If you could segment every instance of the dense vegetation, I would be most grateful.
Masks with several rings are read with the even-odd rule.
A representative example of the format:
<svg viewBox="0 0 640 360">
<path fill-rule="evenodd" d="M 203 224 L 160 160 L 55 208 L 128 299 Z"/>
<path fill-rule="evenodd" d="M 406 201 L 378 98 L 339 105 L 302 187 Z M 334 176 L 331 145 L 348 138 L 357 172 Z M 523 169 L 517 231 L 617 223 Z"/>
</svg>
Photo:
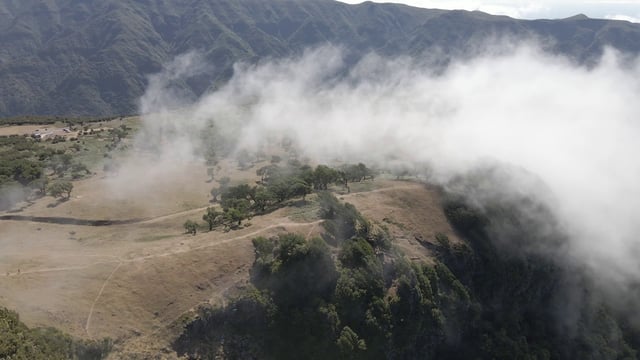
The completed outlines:
<svg viewBox="0 0 640 360">
<path fill-rule="evenodd" d="M 403 5 L 366 3 L 350 5 L 331 0 L 248 0 L 184 1 L 88 0 L 80 2 L 68 0 L 7 0 L 0 5 L 0 117 L 35 114 L 58 115 L 98 115 L 131 114 L 138 111 L 137 102 L 147 85 L 147 75 L 157 72 L 177 55 L 194 50 L 202 50 L 206 61 L 213 65 L 210 73 L 178 81 L 186 97 L 194 97 L 231 77 L 234 63 L 289 55 L 305 48 L 327 42 L 342 45 L 357 55 L 372 50 L 385 55 L 420 55 L 436 48 L 446 54 L 460 53 L 484 37 L 501 35 L 514 38 L 538 37 L 551 46 L 551 51 L 564 53 L 581 61 L 594 59 L 606 43 L 622 50 L 636 53 L 640 51 L 640 25 L 624 22 L 575 17 L 562 20 L 519 20 L 476 12 L 431 10 L 411 8 Z"/>
<path fill-rule="evenodd" d="M 444 205 L 447 217 L 467 242 L 451 243 L 443 233 L 436 236 L 438 260 L 432 264 L 410 262 L 396 249 L 385 231 L 372 225 L 351 205 L 343 204 L 329 193 L 322 193 L 322 215 L 325 219 L 326 240 L 315 238 L 307 241 L 301 236 L 289 234 L 272 239 L 254 238 L 255 259 L 251 274 L 253 289 L 224 308 L 202 308 L 198 318 L 188 324 L 174 345 L 178 353 L 194 358 L 213 358 L 220 355 L 230 358 L 304 359 L 408 359 L 427 358 L 452 359 L 637 359 L 640 333 L 605 304 L 586 280 L 570 274 L 551 259 L 501 246 L 496 236 L 513 236 L 516 243 L 525 243 L 540 235 L 529 217 L 512 203 L 495 203 L 485 211 L 470 206 L 461 197 L 449 196 Z M 567 305 L 569 292 L 580 293 L 580 301 Z M 562 236 L 555 233 L 545 233 L 551 242 L 562 242 Z M 493 230 L 498 226 L 510 230 L 499 235 Z"/>
<path fill-rule="evenodd" d="M 71 127 L 75 125 L 83 125 L 86 123 L 92 123 L 111 120 L 122 117 L 118 116 L 100 117 L 96 118 L 90 117 L 75 117 L 55 116 L 33 115 L 21 115 L 23 116 L 4 117 L 0 118 L 0 125 L 23 125 L 30 124 L 39 125 L 46 124 L 48 125 L 58 123 L 64 123 Z"/>
<path fill-rule="evenodd" d="M 350 191 L 350 183 L 359 182 L 375 178 L 375 171 L 362 164 L 346 164 L 334 169 L 326 165 L 319 165 L 314 168 L 308 165 L 302 165 L 298 160 L 291 160 L 286 165 L 279 164 L 281 160 L 278 156 L 274 156 L 270 165 L 262 166 L 256 170 L 256 175 L 260 177 L 259 184 L 254 186 L 247 184 L 231 186 L 229 177 L 222 177 L 217 180 L 219 185 L 211 190 L 212 202 L 219 203 L 221 210 L 215 207 L 209 207 L 201 219 L 206 222 L 209 231 L 221 225 L 231 228 L 238 228 L 244 219 L 263 214 L 281 207 L 289 200 L 300 199 L 304 202 L 307 196 L 314 190 L 318 191 L 327 190 L 329 186 L 336 185 L 342 186 L 346 192 Z M 199 226 L 194 220 L 189 220 L 184 223 L 185 232 L 195 235 Z M 210 168 L 210 182 L 214 177 L 214 169 Z M 240 159 L 241 168 L 245 160 Z"/>
<path fill-rule="evenodd" d="M 130 129 L 125 125 L 115 128 L 106 130 L 102 129 L 94 131 L 91 125 L 83 125 L 79 124 L 69 129 L 79 130 L 78 135 L 73 137 L 59 136 L 52 137 L 42 140 L 27 136 L 14 135 L 10 136 L 0 136 L 0 210 L 6 210 L 16 203 L 32 196 L 43 196 L 48 194 L 63 199 L 69 199 L 73 186 L 70 180 L 79 179 L 92 173 L 80 158 L 83 156 L 96 158 L 101 155 L 106 158 L 111 157 L 110 153 L 124 146 L 120 143 L 128 134 Z M 108 170 L 109 166 L 104 169 Z"/>
<path fill-rule="evenodd" d="M 29 328 L 20 321 L 16 313 L 0 306 L 0 359 L 23 360 L 65 360 L 69 359 L 78 360 L 97 360 L 105 358 L 111 349 L 111 341 L 107 339 L 99 341 L 77 340 L 53 328 Z"/>
</svg>

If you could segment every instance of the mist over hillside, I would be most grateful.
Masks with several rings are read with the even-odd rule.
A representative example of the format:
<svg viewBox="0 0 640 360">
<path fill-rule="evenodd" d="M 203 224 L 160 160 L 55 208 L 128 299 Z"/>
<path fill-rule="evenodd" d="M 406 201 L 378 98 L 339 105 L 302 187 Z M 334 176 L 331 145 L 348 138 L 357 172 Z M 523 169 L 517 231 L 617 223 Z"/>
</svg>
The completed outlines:
<svg viewBox="0 0 640 360">
<path fill-rule="evenodd" d="M 488 37 L 523 39 L 537 38 L 551 52 L 564 54 L 580 63 L 593 63 L 602 53 L 604 44 L 633 54 L 640 51 L 640 25 L 626 22 L 590 19 L 579 16 L 562 20 L 543 20 L 527 21 L 475 12 L 419 9 L 401 5 L 368 3 L 349 5 L 330 0 L 287 0 L 261 1 L 255 0 L 175 1 L 89 0 L 80 2 L 68 0 L 7 0 L 0 5 L 0 117 L 32 114 L 90 116 L 138 113 L 137 99 L 148 85 L 148 75 L 157 72 L 176 56 L 192 50 L 199 50 L 213 69 L 204 75 L 179 84 L 183 96 L 196 98 L 206 91 L 220 86 L 232 76 L 234 64 L 240 61 L 252 63 L 261 60 L 299 54 L 308 47 L 329 43 L 349 49 L 351 62 L 372 51 L 385 56 L 407 55 L 417 57 L 430 53 L 439 53 L 443 62 L 450 56 L 468 55 L 477 50 L 477 44 Z"/>
<path fill-rule="evenodd" d="M 637 143 L 639 106 L 632 100 L 640 96 L 640 58 L 608 48 L 587 64 L 578 63 L 571 56 L 554 54 L 542 42 L 492 38 L 465 50 L 468 56 L 455 57 L 442 64 L 440 54 L 418 58 L 407 56 L 385 56 L 371 52 L 353 63 L 349 50 L 338 46 L 324 46 L 308 49 L 300 55 L 236 66 L 231 81 L 195 100 L 179 96 L 179 80 L 202 76 L 210 69 L 204 56 L 197 52 L 179 56 L 153 77 L 140 103 L 144 124 L 139 141 L 153 145 L 159 155 L 156 162 L 122 167 L 125 177 L 111 184 L 117 193 L 127 189 L 133 194 L 148 187 L 141 175 L 169 168 L 171 164 L 202 159 L 202 134 L 212 129 L 231 140 L 230 154 L 257 153 L 269 142 L 287 140 L 297 157 L 328 164 L 365 163 L 392 173 L 410 173 L 440 187 L 451 198 L 443 204 L 448 219 L 473 249 L 473 255 L 459 248 L 438 256 L 479 302 L 488 326 L 514 327 L 505 335 L 526 338 L 525 346 L 513 345 L 505 359 L 527 354 L 537 358 L 612 358 L 636 355 L 637 330 L 640 319 L 635 315 L 640 281 L 638 226 L 640 169 L 633 157 L 640 151 Z M 266 340 L 258 352 L 280 359 L 287 353 L 301 355 L 318 344 L 287 345 L 291 330 L 304 325 L 286 325 L 259 312 L 275 300 L 277 311 L 311 311 L 313 301 L 279 304 L 277 285 L 264 285 L 252 278 L 255 286 L 274 297 L 242 299 L 233 307 L 206 312 L 186 329 L 175 348 L 180 352 L 195 354 L 211 352 L 212 337 L 238 336 L 226 350 L 243 354 L 242 342 L 259 339 L 271 330 L 287 334 Z M 407 358 L 419 358 L 432 353 L 437 358 L 461 358 L 499 353 L 484 347 L 503 340 L 491 340 L 476 347 L 485 330 L 489 339 L 501 332 L 471 325 L 448 334 L 444 347 L 417 340 Z M 250 331 L 242 320 L 253 316 L 278 323 L 274 329 Z M 364 349 L 381 358 L 390 358 L 396 344 Z M 343 322 L 366 334 L 370 329 L 337 310 Z M 341 286 L 336 285 L 334 295 L 323 294 L 325 301 L 335 301 L 340 309 Z M 473 323 L 476 315 L 445 314 Z M 274 264 L 270 274 L 286 283 L 287 274 L 279 274 Z M 455 345 L 464 347 L 467 356 L 451 354 Z M 610 312 L 619 320 L 610 321 L 596 315 Z M 269 260 L 260 259 L 256 254 L 255 272 Z M 230 329 L 215 325 L 230 320 Z M 242 315 L 235 316 L 229 309 L 237 309 Z M 301 317 L 302 324 L 311 317 Z"/>
<path fill-rule="evenodd" d="M 311 359 L 635 359 L 640 352 L 640 241 L 640 142 L 640 24 L 576 17 L 560 20 L 520 20 L 477 12 L 432 10 L 389 4 L 350 5 L 330 0 L 103 0 L 5 0 L 0 3 L 0 257 L 0 358 L 202 358 Z"/>
<path fill-rule="evenodd" d="M 640 180 L 640 170 L 633 159 L 640 150 L 637 143 L 639 106 L 632 100 L 639 95 L 640 60 L 609 49 L 591 66 L 574 64 L 569 57 L 550 54 L 534 41 L 522 46 L 508 41 L 487 41 L 474 58 L 454 60 L 443 70 L 432 58 L 384 57 L 371 53 L 355 64 L 349 63 L 347 50 L 336 47 L 318 47 L 295 57 L 239 67 L 228 84 L 193 101 L 176 96 L 176 80 L 199 76 L 209 68 L 196 52 L 178 58 L 155 76 L 140 102 L 145 126 L 138 140 L 159 150 L 158 162 L 141 165 L 136 162 L 117 187 L 117 193 L 142 191 L 152 180 L 140 175 L 171 167 L 172 163 L 202 158 L 202 135 L 212 126 L 234 144 L 231 152 L 258 151 L 268 139 L 288 138 L 301 156 L 323 163 L 360 161 L 384 169 L 407 169 L 462 195 L 480 208 L 511 197 L 528 197 L 547 206 L 570 240 L 567 250 L 545 243 L 531 243 L 522 248 L 546 255 L 564 254 L 560 257 L 592 272 L 599 282 L 620 294 L 640 281 L 640 269 L 636 261 L 639 204 L 634 200 L 640 193 L 635 184 Z M 475 180 L 460 187 L 454 179 L 472 174 Z"/>
</svg>

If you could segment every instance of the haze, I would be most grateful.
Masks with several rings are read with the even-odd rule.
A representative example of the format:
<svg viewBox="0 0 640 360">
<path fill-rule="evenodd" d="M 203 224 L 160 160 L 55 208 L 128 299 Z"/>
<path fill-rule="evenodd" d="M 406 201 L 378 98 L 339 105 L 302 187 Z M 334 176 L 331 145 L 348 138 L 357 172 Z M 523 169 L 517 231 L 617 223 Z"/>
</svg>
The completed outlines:
<svg viewBox="0 0 640 360">
<path fill-rule="evenodd" d="M 542 53 L 536 46 L 520 45 L 499 55 L 484 54 L 467 61 L 454 62 L 443 72 L 435 71 L 426 57 L 420 62 L 403 58 L 388 59 L 371 54 L 352 67 L 346 65 L 344 50 L 333 47 L 321 47 L 294 58 L 261 63 L 257 66 L 237 65 L 235 75 L 227 85 L 195 102 L 165 107 L 163 99 L 173 92 L 171 84 L 177 77 L 194 75 L 193 69 L 205 69 L 194 54 L 183 56 L 170 66 L 168 73 L 157 75 L 141 102 L 148 130 L 170 132 L 176 136 L 164 144 L 165 161 L 175 163 L 177 157 L 185 159 L 197 152 L 198 134 L 212 120 L 227 133 L 239 139 L 239 148 L 256 149 L 269 137 L 291 137 L 305 156 L 320 162 L 361 161 L 388 169 L 401 166 L 417 169 L 429 168 L 434 182 L 445 184 L 454 176 L 491 164 L 502 164 L 534 174 L 550 192 L 536 194 L 555 214 L 571 239 L 569 261 L 592 270 L 598 279 L 622 290 L 640 279 L 640 270 L 637 260 L 640 249 L 636 234 L 640 231 L 640 166 L 636 159 L 640 146 L 637 139 L 640 134 L 640 105 L 636 100 L 640 94 L 640 62 L 609 49 L 596 67 L 590 68 L 575 65 L 565 58 Z M 526 182 L 497 185 L 491 191 L 507 196 L 509 192 L 535 193 L 540 190 Z M 543 248 L 545 244 L 531 244 L 540 251 L 552 254 L 556 249 Z M 136 165 L 137 171 L 148 172 Z"/>
</svg>

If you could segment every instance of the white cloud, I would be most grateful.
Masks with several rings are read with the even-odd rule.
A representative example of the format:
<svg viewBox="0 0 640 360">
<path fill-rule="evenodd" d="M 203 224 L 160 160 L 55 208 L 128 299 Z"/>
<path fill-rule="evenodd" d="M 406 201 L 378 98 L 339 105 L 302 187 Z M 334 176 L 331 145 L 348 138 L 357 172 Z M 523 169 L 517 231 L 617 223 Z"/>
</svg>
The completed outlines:
<svg viewBox="0 0 640 360">
<path fill-rule="evenodd" d="M 391 166 L 396 159 L 417 166 L 431 163 L 436 179 L 443 183 L 456 174 L 463 173 L 488 160 L 515 166 L 533 174 L 546 184 L 553 197 L 541 197 L 560 220 L 570 237 L 569 260 L 592 270 L 601 278 L 622 288 L 640 280 L 640 240 L 640 165 L 637 160 L 640 149 L 640 102 L 640 63 L 620 65 L 616 54 L 609 51 L 595 68 L 577 67 L 566 59 L 545 54 L 531 47 L 522 47 L 502 55 L 481 56 L 465 62 L 455 62 L 439 76 L 428 66 L 406 58 L 384 59 L 372 54 L 348 69 L 344 63 L 342 51 L 334 48 L 320 48 L 296 58 L 273 61 L 254 66 L 238 66 L 231 81 L 218 91 L 203 97 L 197 103 L 171 115 L 168 123 L 174 139 L 163 144 L 168 152 L 190 154 L 189 145 L 198 142 L 198 135 L 210 120 L 249 149 L 267 138 L 285 135 L 296 140 L 305 154 L 321 162 L 337 158 Z M 154 113 L 145 116 L 145 121 L 157 129 L 167 114 L 160 112 L 160 118 Z M 148 104 L 160 104 L 152 97 L 166 98 L 153 93 L 165 87 L 159 86 L 145 96 Z M 528 190 L 523 182 L 512 187 Z"/>
<path fill-rule="evenodd" d="M 388 2 L 403 3 L 414 6 L 426 8 L 476 10 L 498 15 L 505 15 L 513 17 L 530 19 L 539 18 L 563 18 L 582 13 L 594 18 L 602 18 L 609 14 L 616 14 L 633 18 L 638 18 L 638 1 L 634 0 L 544 0 L 533 1 L 529 0 L 415 0 L 376 0 L 376 2 Z M 339 0 L 348 3 L 355 4 L 363 2 L 360 0 Z"/>
<path fill-rule="evenodd" d="M 606 20 L 607 19 L 614 20 L 618 20 L 627 21 L 635 23 L 640 23 L 640 17 L 634 17 L 625 15 L 621 15 L 617 14 L 619 15 L 605 15 Z"/>
</svg>

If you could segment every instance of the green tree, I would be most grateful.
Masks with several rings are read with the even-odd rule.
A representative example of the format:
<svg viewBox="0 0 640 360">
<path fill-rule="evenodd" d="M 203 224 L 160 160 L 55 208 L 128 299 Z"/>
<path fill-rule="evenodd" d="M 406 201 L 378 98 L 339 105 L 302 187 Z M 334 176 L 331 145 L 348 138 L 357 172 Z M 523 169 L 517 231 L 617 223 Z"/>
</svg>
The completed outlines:
<svg viewBox="0 0 640 360">
<path fill-rule="evenodd" d="M 40 360 L 93 359 L 97 360 L 105 358 L 111 349 L 113 343 L 108 339 L 98 340 L 78 340 L 53 328 L 29 328 L 20 321 L 18 314 L 0 306 L 0 359 L 31 360 Z"/>
<path fill-rule="evenodd" d="M 342 331 L 337 341 L 338 348 L 342 359 L 356 359 L 362 357 L 359 353 L 367 349 L 366 344 L 364 340 L 359 338 L 357 334 L 349 327 L 345 326 Z"/>
<path fill-rule="evenodd" d="M 51 166 L 53 169 L 56 175 L 61 176 L 69 169 L 72 163 L 72 156 L 69 154 L 60 154 L 55 156 L 52 160 Z"/>
<path fill-rule="evenodd" d="M 313 173 L 313 185 L 316 190 L 327 190 L 329 184 L 335 182 L 338 178 L 338 172 L 335 170 L 325 165 L 318 165 Z"/>
<path fill-rule="evenodd" d="M 212 231 L 214 226 L 220 222 L 222 215 L 222 213 L 217 211 L 213 208 L 212 207 L 208 207 L 205 214 L 203 215 L 202 219 L 207 223 L 209 227 L 209 231 Z"/>
<path fill-rule="evenodd" d="M 210 193 L 212 197 L 212 202 L 218 202 L 218 196 L 221 194 L 222 190 L 220 187 L 216 187 L 211 189 Z"/>
<path fill-rule="evenodd" d="M 270 182 L 267 188 L 269 192 L 273 194 L 277 202 L 281 203 L 289 198 L 291 194 L 291 184 L 285 179 L 280 179 L 277 181 Z"/>
<path fill-rule="evenodd" d="M 258 211 L 263 212 L 267 209 L 265 208 L 270 205 L 275 199 L 275 197 L 273 193 L 264 187 L 260 187 L 255 190 L 254 201 L 254 206 Z"/>
<path fill-rule="evenodd" d="M 16 181 L 23 185 L 26 185 L 38 179 L 43 175 L 43 171 L 42 166 L 38 163 L 30 160 L 22 159 L 14 162 L 13 172 L 13 176 Z"/>
<path fill-rule="evenodd" d="M 247 184 L 242 184 L 232 187 L 228 187 L 221 195 L 221 203 L 223 207 L 230 207 L 231 202 L 238 200 L 249 200 L 254 198 L 256 189 L 251 187 Z"/>
<path fill-rule="evenodd" d="M 184 229 L 185 229 L 186 233 L 189 233 L 195 236 L 197 231 L 198 226 L 197 223 L 191 220 L 187 220 L 183 225 Z"/>
<path fill-rule="evenodd" d="M 53 184 L 49 187 L 49 191 L 52 196 L 55 197 L 63 197 L 63 198 L 68 200 L 73 189 L 73 185 L 71 182 L 67 181 L 60 181 L 62 182 L 57 182 Z"/>
<path fill-rule="evenodd" d="M 229 223 L 234 224 L 241 225 L 242 220 L 244 220 L 247 216 L 247 212 L 245 208 L 239 207 L 233 207 L 226 209 L 224 212 L 224 219 L 228 221 Z"/>
<path fill-rule="evenodd" d="M 309 184 L 304 181 L 297 179 L 298 180 L 294 181 L 291 187 L 291 195 L 294 196 L 301 196 L 303 200 L 306 200 L 306 196 L 312 192 L 312 188 Z"/>
</svg>

